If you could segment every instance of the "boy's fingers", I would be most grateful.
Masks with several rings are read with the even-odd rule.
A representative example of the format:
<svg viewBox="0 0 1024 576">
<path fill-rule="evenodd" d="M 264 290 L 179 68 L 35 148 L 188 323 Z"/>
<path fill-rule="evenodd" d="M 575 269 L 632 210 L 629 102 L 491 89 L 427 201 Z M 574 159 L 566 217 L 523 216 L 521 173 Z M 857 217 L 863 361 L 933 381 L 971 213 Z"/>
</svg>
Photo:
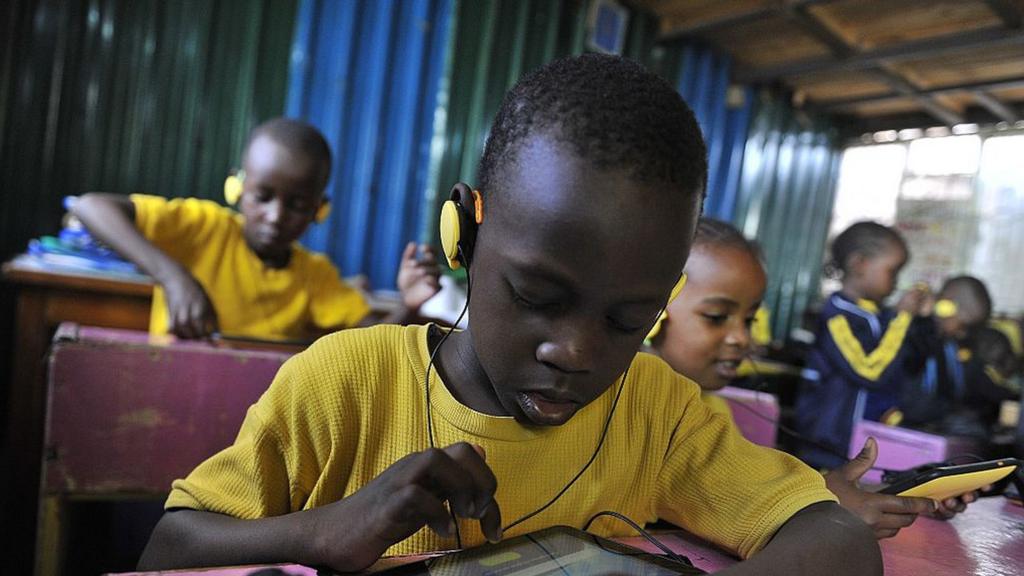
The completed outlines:
<svg viewBox="0 0 1024 576">
<path fill-rule="evenodd" d="M 884 500 L 883 512 L 894 514 L 911 515 L 932 513 L 936 510 L 936 502 L 928 498 L 897 496 L 893 496 Z"/>
<path fill-rule="evenodd" d="M 445 452 L 458 464 L 462 471 L 471 481 L 473 504 L 468 516 L 478 518 L 490 507 L 497 508 L 497 504 L 493 502 L 493 496 L 497 486 L 497 480 L 493 473 L 486 463 L 482 447 L 462 442 L 443 448 Z"/>
<path fill-rule="evenodd" d="M 428 490 L 415 486 L 409 493 L 414 495 L 406 500 L 406 505 L 412 506 L 415 510 L 415 517 L 422 518 L 421 522 L 425 523 L 428 527 L 441 536 L 447 538 L 453 536 L 452 518 L 442 502 Z M 415 526 L 412 531 L 419 527 Z"/>
<path fill-rule="evenodd" d="M 890 529 L 876 529 L 874 532 L 877 539 L 882 539 L 889 538 L 894 536 L 898 533 L 899 529 L 888 528 Z"/>
<path fill-rule="evenodd" d="M 416 242 L 408 242 L 405 247 L 402 254 L 402 260 L 405 261 L 414 259 L 416 253 L 417 247 Z"/>
<path fill-rule="evenodd" d="M 501 516 L 499 507 L 492 497 L 489 502 L 484 506 L 482 514 L 480 518 L 480 525 L 481 531 L 490 543 L 496 543 L 500 541 L 502 537 L 501 524 Z"/>
<path fill-rule="evenodd" d="M 844 478 L 852 482 L 859 480 L 874 464 L 877 458 L 877 444 L 873 437 L 869 437 L 860 451 L 855 458 L 842 466 L 837 470 Z"/>
<path fill-rule="evenodd" d="M 895 514 L 882 514 L 874 527 L 883 529 L 888 528 L 900 529 L 908 526 L 914 523 L 918 516 L 918 514 L 906 514 L 899 513 Z"/>
<path fill-rule="evenodd" d="M 443 450 L 434 449 L 423 453 L 423 458 L 418 475 L 422 480 L 417 482 L 433 494 L 440 500 L 447 500 L 452 510 L 456 515 L 464 517 L 472 517 L 474 513 L 475 488 L 470 477 L 462 470 L 460 465 L 449 455 Z"/>
</svg>

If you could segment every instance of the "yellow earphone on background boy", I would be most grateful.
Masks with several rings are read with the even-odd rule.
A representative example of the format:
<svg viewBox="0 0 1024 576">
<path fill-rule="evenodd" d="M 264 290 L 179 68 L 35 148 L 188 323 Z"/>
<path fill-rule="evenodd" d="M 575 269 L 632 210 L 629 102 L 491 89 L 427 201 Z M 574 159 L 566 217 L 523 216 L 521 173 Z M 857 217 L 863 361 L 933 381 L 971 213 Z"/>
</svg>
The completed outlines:
<svg viewBox="0 0 1024 576">
<path fill-rule="evenodd" d="M 239 201 L 244 190 L 245 170 L 239 170 L 226 178 L 224 185 L 224 198 L 227 204 L 234 207 Z M 321 223 L 325 221 L 329 215 L 330 211 L 330 203 L 328 199 L 324 197 L 314 216 L 315 223 Z"/>
<path fill-rule="evenodd" d="M 935 316 L 942 319 L 950 318 L 956 315 L 958 311 L 957 305 L 954 301 L 947 299 L 940 299 L 935 303 L 934 310 Z"/>
<path fill-rule="evenodd" d="M 657 336 L 661 329 L 662 324 L 668 316 L 667 311 L 667 306 L 673 302 L 678 296 L 685 285 L 687 281 L 687 275 L 683 272 L 673 288 L 665 307 L 660 313 L 656 321 L 647 335 L 645 339 L 645 343 L 651 342 Z"/>
</svg>

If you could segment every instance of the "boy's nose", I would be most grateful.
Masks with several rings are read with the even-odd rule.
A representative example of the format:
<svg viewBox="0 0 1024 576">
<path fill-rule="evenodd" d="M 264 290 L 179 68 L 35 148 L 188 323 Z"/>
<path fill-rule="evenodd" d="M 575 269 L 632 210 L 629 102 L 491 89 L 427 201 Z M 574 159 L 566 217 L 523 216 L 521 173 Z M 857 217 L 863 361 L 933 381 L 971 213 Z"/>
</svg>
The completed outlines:
<svg viewBox="0 0 1024 576">
<path fill-rule="evenodd" d="M 562 372 L 571 373 L 578 373 L 587 372 L 592 370 L 596 347 L 591 336 L 587 334 L 585 330 L 567 330 L 560 336 L 547 340 L 539 345 L 536 352 L 537 360 Z"/>
<path fill-rule="evenodd" d="M 744 350 L 749 347 L 751 339 L 750 331 L 745 324 L 741 324 L 738 326 L 732 327 L 726 335 L 726 343 Z"/>
<path fill-rule="evenodd" d="M 264 215 L 265 219 L 268 223 L 275 224 L 279 221 L 283 212 L 281 202 L 277 200 L 274 200 L 266 204 Z"/>
</svg>

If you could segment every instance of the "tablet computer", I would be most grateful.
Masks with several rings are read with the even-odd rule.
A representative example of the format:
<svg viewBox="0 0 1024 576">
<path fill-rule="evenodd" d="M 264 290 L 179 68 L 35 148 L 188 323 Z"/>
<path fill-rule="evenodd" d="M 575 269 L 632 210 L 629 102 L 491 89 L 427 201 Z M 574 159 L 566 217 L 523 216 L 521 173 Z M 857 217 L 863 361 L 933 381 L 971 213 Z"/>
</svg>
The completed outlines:
<svg viewBox="0 0 1024 576">
<path fill-rule="evenodd" d="M 942 500 L 974 491 L 1000 480 L 1017 470 L 1022 461 L 1013 458 L 995 460 L 961 465 L 943 466 L 932 468 L 899 480 L 881 489 L 880 493 L 931 498 L 935 500 Z"/>
<path fill-rule="evenodd" d="M 706 573 L 694 567 L 565 526 L 555 526 L 543 530 L 511 538 L 498 543 L 465 550 L 380 572 L 392 576 L 475 576 L 609 575 L 638 574 L 653 576 L 696 575 Z"/>
</svg>

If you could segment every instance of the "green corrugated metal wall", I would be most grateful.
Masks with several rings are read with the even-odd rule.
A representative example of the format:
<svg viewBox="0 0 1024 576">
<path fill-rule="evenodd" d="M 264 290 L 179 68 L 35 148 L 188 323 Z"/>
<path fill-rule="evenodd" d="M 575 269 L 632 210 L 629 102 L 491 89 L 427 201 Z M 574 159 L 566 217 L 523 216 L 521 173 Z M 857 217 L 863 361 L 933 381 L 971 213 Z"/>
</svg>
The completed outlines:
<svg viewBox="0 0 1024 576">
<path fill-rule="evenodd" d="M 237 162 L 244 139 L 254 122 L 283 112 L 296 0 L 73 0 L 7 0 L 0 3 L 0 231 L 0 260 L 25 250 L 29 238 L 56 232 L 60 225 L 62 197 L 95 189 L 125 193 L 143 191 L 168 196 L 219 197 L 226 172 Z M 9 517 L 11 551 L 0 564 L 0 572 L 15 574 L 30 573 L 34 529 L 19 517 Z M 0 284 L 0 413 L 5 415 L 13 319 L 13 288 Z"/>
<path fill-rule="evenodd" d="M 801 325 L 801 316 L 817 294 L 820 283 L 823 254 L 834 199 L 840 154 L 837 131 L 821 119 L 796 113 L 785 101 L 762 92 L 747 136 L 739 195 L 733 222 L 749 237 L 757 239 L 763 247 L 769 270 L 769 283 L 764 302 L 772 313 L 772 333 L 776 339 L 785 339 L 792 329 Z"/>
<path fill-rule="evenodd" d="M 237 162 L 246 133 L 256 121 L 282 113 L 296 0 L 186 0 L 171 2 L 152 0 L 94 0 L 74 2 L 55 0 L 9 0 L 4 7 L 6 36 L 0 92 L 0 173 L 5 191 L 0 197 L 0 254 L 4 258 L 24 249 L 27 239 L 57 229 L 62 196 L 94 189 L 124 193 L 142 191 L 168 196 L 217 197 L 228 169 Z"/>
</svg>

